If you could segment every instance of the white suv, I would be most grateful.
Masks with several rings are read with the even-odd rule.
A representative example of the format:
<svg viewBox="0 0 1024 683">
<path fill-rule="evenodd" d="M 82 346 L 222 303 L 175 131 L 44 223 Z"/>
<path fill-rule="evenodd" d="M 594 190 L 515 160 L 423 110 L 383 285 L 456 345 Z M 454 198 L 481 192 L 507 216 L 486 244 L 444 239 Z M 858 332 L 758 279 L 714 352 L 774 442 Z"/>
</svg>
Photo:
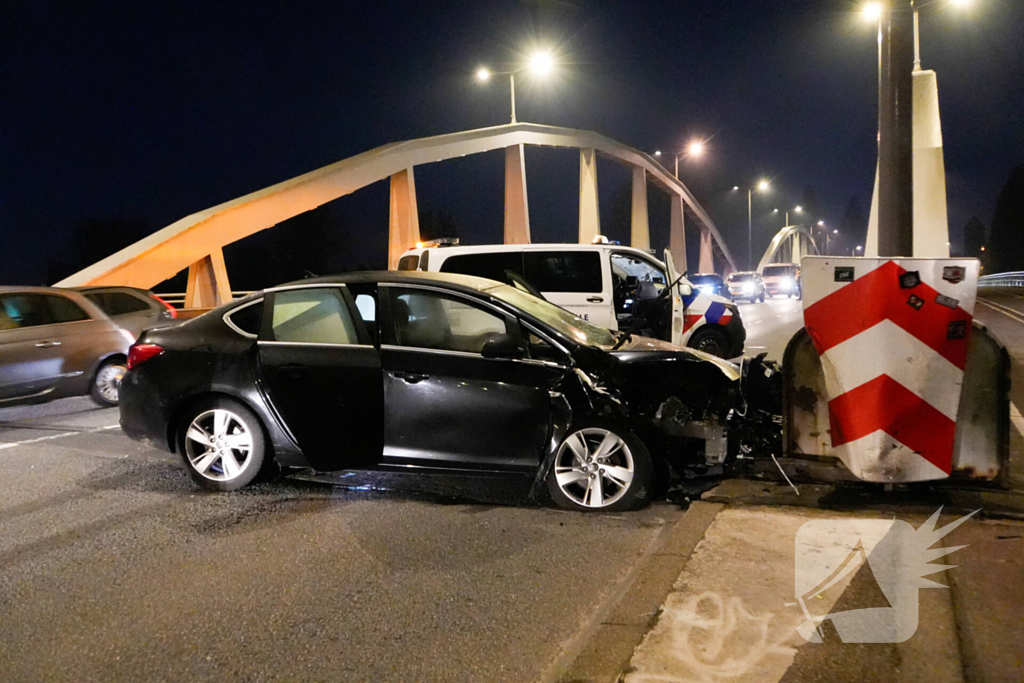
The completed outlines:
<svg viewBox="0 0 1024 683">
<path fill-rule="evenodd" d="M 614 330 L 627 330 L 666 287 L 677 278 L 668 250 L 665 263 L 640 250 L 611 244 L 578 245 L 574 244 L 531 244 L 527 245 L 447 246 L 410 249 L 401 258 L 397 269 L 468 274 L 505 282 L 518 278 L 541 293 L 548 300 L 598 325 Z M 727 359 L 742 355 L 746 336 L 738 310 L 732 302 L 720 296 L 704 293 L 683 277 L 673 296 L 662 299 L 657 310 L 646 313 L 636 333 L 699 349 Z"/>
</svg>

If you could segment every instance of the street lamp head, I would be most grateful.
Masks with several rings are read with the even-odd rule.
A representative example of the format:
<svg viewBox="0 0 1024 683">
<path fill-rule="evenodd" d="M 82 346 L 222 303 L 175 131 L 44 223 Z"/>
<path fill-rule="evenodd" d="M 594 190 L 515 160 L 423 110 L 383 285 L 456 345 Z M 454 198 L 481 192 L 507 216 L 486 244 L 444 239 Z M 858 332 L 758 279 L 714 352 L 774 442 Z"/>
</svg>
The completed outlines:
<svg viewBox="0 0 1024 683">
<path fill-rule="evenodd" d="M 658 150 L 654 152 L 654 154 L 656 157 L 660 157 L 662 154 L 663 153 L 659 150 Z"/>
<path fill-rule="evenodd" d="M 869 2 L 863 7 L 862 14 L 869 21 L 877 21 L 881 19 L 883 12 L 883 6 L 881 2 Z"/>
<path fill-rule="evenodd" d="M 973 0 L 952 0 L 952 3 L 960 7 L 966 7 L 972 4 Z"/>
<path fill-rule="evenodd" d="M 769 190 L 770 186 L 767 180 L 761 180 L 758 184 L 757 189 L 760 191 L 765 192 Z"/>
<path fill-rule="evenodd" d="M 778 208 L 774 208 L 776 209 L 773 209 L 773 213 L 779 213 L 779 209 Z"/>
<path fill-rule="evenodd" d="M 802 206 L 799 205 L 795 207 L 794 211 L 797 213 L 801 213 L 804 211 L 803 210 Z"/>
<path fill-rule="evenodd" d="M 839 233 L 838 229 L 834 229 L 833 232 L 833 234 L 839 234 Z"/>
<path fill-rule="evenodd" d="M 475 77 L 478 82 L 484 83 L 489 81 L 492 75 L 489 69 L 482 66 L 477 69 L 475 73 Z"/>
<path fill-rule="evenodd" d="M 820 227 L 824 227 L 825 223 L 823 220 L 819 220 L 818 222 L 818 226 Z"/>
<path fill-rule="evenodd" d="M 863 246 L 859 245 L 856 248 L 857 251 L 859 251 L 863 250 Z"/>
<path fill-rule="evenodd" d="M 739 190 L 739 186 L 735 186 L 731 189 L 734 191 L 738 191 Z"/>
<path fill-rule="evenodd" d="M 690 142 L 687 148 L 687 152 L 690 156 L 699 158 L 703 156 L 706 148 L 704 140 L 695 140 Z"/>
<path fill-rule="evenodd" d="M 528 68 L 534 75 L 541 76 L 546 76 L 554 69 L 554 59 L 551 53 L 547 51 L 539 50 L 530 55 L 528 61 Z"/>
</svg>

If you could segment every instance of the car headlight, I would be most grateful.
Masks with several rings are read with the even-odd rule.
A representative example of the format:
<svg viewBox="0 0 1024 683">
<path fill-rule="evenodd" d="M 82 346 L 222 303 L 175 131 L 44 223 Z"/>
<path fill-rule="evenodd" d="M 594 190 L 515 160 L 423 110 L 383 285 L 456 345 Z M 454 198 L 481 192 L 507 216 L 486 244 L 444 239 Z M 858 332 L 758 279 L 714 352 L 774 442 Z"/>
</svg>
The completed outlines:
<svg viewBox="0 0 1024 683">
<path fill-rule="evenodd" d="M 755 289 L 754 284 L 750 282 L 746 282 L 748 283 L 744 283 L 742 290 L 744 294 L 753 294 Z"/>
<path fill-rule="evenodd" d="M 788 290 L 792 288 L 794 284 L 793 279 L 788 277 L 781 280 L 781 288 Z"/>
</svg>

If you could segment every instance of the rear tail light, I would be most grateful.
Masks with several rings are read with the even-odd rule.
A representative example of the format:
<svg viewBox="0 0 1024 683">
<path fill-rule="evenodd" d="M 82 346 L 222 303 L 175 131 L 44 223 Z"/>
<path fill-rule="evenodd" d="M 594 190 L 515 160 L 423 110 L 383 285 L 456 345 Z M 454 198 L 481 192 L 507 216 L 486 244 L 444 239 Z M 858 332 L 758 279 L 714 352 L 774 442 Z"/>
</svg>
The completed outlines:
<svg viewBox="0 0 1024 683">
<path fill-rule="evenodd" d="M 138 343 L 133 345 L 129 348 L 128 359 L 128 368 L 129 370 L 140 365 L 146 361 L 156 356 L 161 354 L 164 350 L 162 346 L 155 344 Z"/>
<path fill-rule="evenodd" d="M 164 306 L 165 306 L 171 318 L 177 318 L 177 311 L 174 307 L 164 300 L 158 296 L 152 295 L 154 299 L 155 299 L 159 302 Z"/>
</svg>

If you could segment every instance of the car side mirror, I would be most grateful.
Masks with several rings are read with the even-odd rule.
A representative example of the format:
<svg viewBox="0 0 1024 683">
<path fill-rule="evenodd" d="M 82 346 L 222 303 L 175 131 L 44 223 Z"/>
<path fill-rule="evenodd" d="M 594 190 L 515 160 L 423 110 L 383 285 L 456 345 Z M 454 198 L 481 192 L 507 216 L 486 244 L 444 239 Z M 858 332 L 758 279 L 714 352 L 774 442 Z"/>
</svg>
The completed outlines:
<svg viewBox="0 0 1024 683">
<path fill-rule="evenodd" d="M 481 351 L 481 355 L 485 358 L 494 359 L 516 359 L 521 358 L 525 355 L 525 351 L 519 343 L 506 333 L 489 338 L 484 344 Z"/>
<path fill-rule="evenodd" d="M 692 287 L 688 284 L 680 283 L 678 286 L 680 296 L 684 298 L 689 297 L 693 291 Z"/>
</svg>

